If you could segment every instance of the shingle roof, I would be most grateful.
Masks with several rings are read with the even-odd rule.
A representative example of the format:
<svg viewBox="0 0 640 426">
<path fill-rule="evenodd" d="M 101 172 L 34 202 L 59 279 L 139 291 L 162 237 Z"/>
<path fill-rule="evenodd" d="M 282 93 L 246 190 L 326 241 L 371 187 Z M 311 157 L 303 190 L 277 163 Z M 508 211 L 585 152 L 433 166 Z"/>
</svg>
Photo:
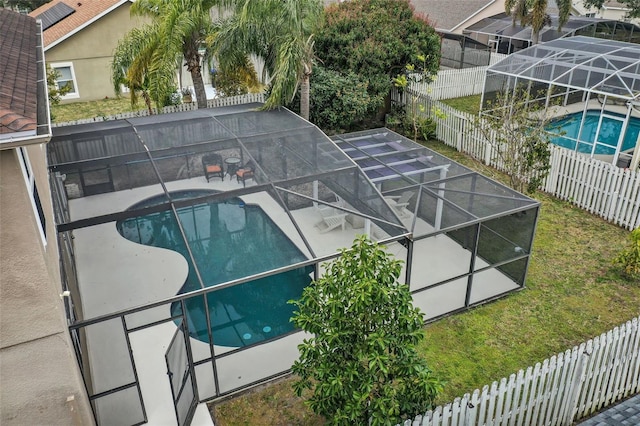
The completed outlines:
<svg viewBox="0 0 640 426">
<path fill-rule="evenodd" d="M 580 426 L 636 426 L 640 424 L 640 394 L 628 399 L 599 413 L 595 416 L 578 424 Z"/>
<path fill-rule="evenodd" d="M 609 0 L 605 1 L 603 6 L 606 8 L 608 7 L 617 8 L 628 9 L 628 6 L 618 1 L 612 0 Z"/>
<path fill-rule="evenodd" d="M 63 19 L 46 29 L 43 34 L 45 50 L 52 44 L 91 22 L 91 21 L 117 4 L 127 2 L 122 0 L 53 0 L 32 11 L 28 16 L 36 17 L 46 11 L 58 4 L 63 3 L 75 10 L 75 12 L 67 16 Z"/>
<path fill-rule="evenodd" d="M 0 134 L 35 130 L 37 126 L 37 61 L 38 27 L 34 18 L 4 9 L 0 9 Z"/>
<path fill-rule="evenodd" d="M 422 13 L 428 16 L 436 29 L 447 30 L 451 30 L 464 21 L 485 7 L 493 3 L 496 0 L 450 0 L 446 1 L 440 0 L 410 0 L 411 4 L 415 7 L 416 12 Z"/>
<path fill-rule="evenodd" d="M 441 30 L 450 31 L 483 9 L 494 3 L 501 4 L 504 8 L 504 0 L 450 0 L 446 1 L 440 0 L 410 0 L 416 11 L 427 15 L 436 29 Z M 549 0 L 547 8 L 547 12 L 551 14 L 558 13 L 557 5 L 554 0 Z"/>
</svg>

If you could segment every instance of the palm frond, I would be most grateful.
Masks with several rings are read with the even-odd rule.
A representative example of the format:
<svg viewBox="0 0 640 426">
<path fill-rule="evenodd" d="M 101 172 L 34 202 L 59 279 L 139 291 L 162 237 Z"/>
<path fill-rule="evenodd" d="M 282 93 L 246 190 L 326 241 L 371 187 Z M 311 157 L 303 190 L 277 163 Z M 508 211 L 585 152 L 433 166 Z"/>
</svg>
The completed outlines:
<svg viewBox="0 0 640 426">
<path fill-rule="evenodd" d="M 137 104 L 137 92 L 147 90 L 148 88 L 148 73 L 153 53 L 156 47 L 158 41 L 153 26 L 142 26 L 144 27 L 134 29 L 127 33 L 124 38 L 119 41 L 114 51 L 113 58 L 111 63 L 112 79 L 114 90 L 117 95 L 121 95 L 121 86 L 123 85 L 129 88 L 132 106 Z"/>
</svg>

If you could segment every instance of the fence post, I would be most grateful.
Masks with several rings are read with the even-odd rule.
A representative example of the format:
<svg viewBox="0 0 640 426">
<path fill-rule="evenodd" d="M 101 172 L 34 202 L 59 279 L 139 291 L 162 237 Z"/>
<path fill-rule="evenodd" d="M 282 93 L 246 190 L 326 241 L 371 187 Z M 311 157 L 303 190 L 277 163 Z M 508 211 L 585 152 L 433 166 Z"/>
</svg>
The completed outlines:
<svg viewBox="0 0 640 426">
<path fill-rule="evenodd" d="M 462 142 L 465 129 L 465 125 L 466 119 L 465 121 L 464 117 L 456 116 L 460 119 L 461 127 L 460 125 L 460 130 L 457 135 L 457 138 L 456 143 L 458 152 L 462 152 Z"/>
<path fill-rule="evenodd" d="M 577 411 L 578 407 L 577 407 L 582 386 L 585 380 L 586 372 L 585 366 L 590 355 L 585 349 L 581 354 L 573 376 L 569 393 L 569 403 L 566 407 L 565 417 L 562 424 L 568 426 L 573 425 L 573 419 Z"/>
<path fill-rule="evenodd" d="M 491 163 L 491 155 L 492 147 L 491 143 L 487 142 L 485 146 L 485 156 L 484 161 L 486 165 L 490 165 Z"/>
<path fill-rule="evenodd" d="M 618 201 L 618 191 L 613 191 L 610 196 L 610 205 L 607 213 L 606 220 L 610 220 L 614 217 L 614 213 L 616 209 Z"/>
</svg>

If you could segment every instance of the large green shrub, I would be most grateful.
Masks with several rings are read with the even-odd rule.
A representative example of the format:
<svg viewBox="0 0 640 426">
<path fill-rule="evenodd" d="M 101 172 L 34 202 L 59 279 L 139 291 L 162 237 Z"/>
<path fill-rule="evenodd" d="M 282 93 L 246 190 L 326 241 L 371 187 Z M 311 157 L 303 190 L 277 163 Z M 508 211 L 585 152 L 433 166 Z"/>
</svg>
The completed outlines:
<svg viewBox="0 0 640 426">
<path fill-rule="evenodd" d="M 395 76 L 403 70 L 406 64 L 413 62 L 417 55 L 421 54 L 428 58 L 427 69 L 434 73 L 438 70 L 440 54 L 440 38 L 424 16 L 416 15 L 408 0 L 356 0 L 341 3 L 327 7 L 325 14 L 325 25 L 316 36 L 315 51 L 325 67 L 342 72 L 353 72 L 367 79 L 369 83 L 369 93 L 382 103 L 380 95 L 386 96 L 391 86 L 391 76 Z"/>
<path fill-rule="evenodd" d="M 416 346 L 423 338 L 423 320 L 421 311 L 412 305 L 412 297 L 408 286 L 400 282 L 401 261 L 395 259 L 381 247 L 364 236 L 359 236 L 349 250 L 343 250 L 341 255 L 329 264 L 322 278 L 305 288 L 301 299 L 294 302 L 297 308 L 292 320 L 296 326 L 313 335 L 298 346 L 301 355 L 291 369 L 300 378 L 293 387 L 299 396 L 306 389 L 314 389 L 307 403 L 314 412 L 324 416 L 329 424 L 370 425 L 391 425 L 423 413 L 432 406 L 434 400 L 442 388 L 441 382 L 433 376 L 425 361 L 417 352 Z"/>
<path fill-rule="evenodd" d="M 381 101 L 380 97 L 371 96 L 368 92 L 368 82 L 352 72 L 343 74 L 320 66 L 315 66 L 312 73 L 310 90 L 311 96 L 310 121 L 329 133 L 341 133 L 352 130 L 358 124 L 374 113 Z M 288 107 L 298 113 L 299 98 L 299 93 Z"/>
<path fill-rule="evenodd" d="M 621 270 L 623 276 L 627 279 L 637 283 L 640 282 L 640 227 L 632 231 L 630 235 L 631 244 L 617 256 L 614 262 Z"/>
</svg>

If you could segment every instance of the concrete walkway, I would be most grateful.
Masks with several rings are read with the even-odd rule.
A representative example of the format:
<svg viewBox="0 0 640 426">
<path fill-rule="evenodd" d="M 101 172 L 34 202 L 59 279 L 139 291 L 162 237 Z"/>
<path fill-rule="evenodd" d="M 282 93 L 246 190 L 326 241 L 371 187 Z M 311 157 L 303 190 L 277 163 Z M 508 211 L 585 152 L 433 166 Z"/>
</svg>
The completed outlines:
<svg viewBox="0 0 640 426">
<path fill-rule="evenodd" d="M 640 394 L 638 394 L 582 422 L 578 423 L 579 426 L 635 426 L 640 425 Z"/>
</svg>

